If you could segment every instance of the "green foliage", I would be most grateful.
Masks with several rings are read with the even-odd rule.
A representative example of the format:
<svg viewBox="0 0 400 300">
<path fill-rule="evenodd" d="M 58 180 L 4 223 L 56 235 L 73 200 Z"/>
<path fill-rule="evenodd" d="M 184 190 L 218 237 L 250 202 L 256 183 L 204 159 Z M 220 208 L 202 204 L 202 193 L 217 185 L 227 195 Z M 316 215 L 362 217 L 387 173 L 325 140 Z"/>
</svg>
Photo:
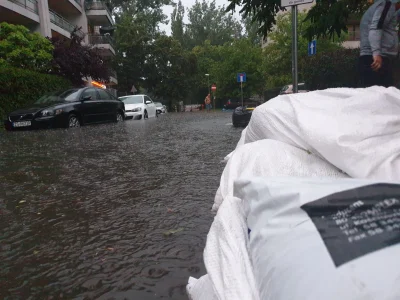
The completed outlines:
<svg viewBox="0 0 400 300">
<path fill-rule="evenodd" d="M 282 86 L 291 82 L 291 70 L 292 66 L 291 55 L 292 51 L 291 36 L 291 13 L 287 13 L 278 16 L 275 30 L 268 36 L 273 41 L 264 48 L 263 65 L 263 70 L 265 71 L 266 83 L 266 88 L 273 88 Z M 306 13 L 299 13 L 299 26 L 298 30 L 299 34 L 298 43 L 298 56 L 301 61 L 303 57 L 306 62 L 308 58 L 308 40 L 302 35 L 310 25 L 310 21 L 306 21 Z M 318 39 L 317 49 L 318 53 L 331 52 L 340 49 L 343 37 L 332 41 L 326 38 L 322 38 Z M 303 81 L 302 70 L 303 68 L 299 68 L 299 79 Z"/>
<path fill-rule="evenodd" d="M 318 0 L 313 7 L 308 13 L 308 19 L 312 24 L 304 34 L 310 41 L 313 37 L 327 36 L 333 39 L 335 35 L 340 35 L 343 31 L 347 32 L 346 25 L 347 19 L 352 15 L 359 15 L 365 10 L 368 5 L 368 0 Z M 276 22 L 277 13 L 286 9 L 280 6 L 281 0 L 266 0 L 262 1 L 256 0 L 227 0 L 231 3 L 228 6 L 227 11 L 235 11 L 236 7 L 240 7 L 240 12 L 245 18 L 250 16 L 253 22 L 257 23 L 259 28 L 259 32 L 266 36 L 271 30 Z"/>
<path fill-rule="evenodd" d="M 258 45 L 254 45 L 249 39 L 239 39 L 231 43 L 227 43 L 222 46 L 212 46 L 209 42 L 192 49 L 197 58 L 199 71 L 196 85 L 202 87 L 207 87 L 208 79 L 204 74 L 210 74 L 210 83 L 215 83 L 217 86 L 216 98 L 239 97 L 241 93 L 240 86 L 236 80 L 237 73 L 242 72 L 246 72 L 247 76 L 247 83 L 243 84 L 244 95 L 247 97 L 254 95 L 262 95 L 264 88 L 264 81 L 262 69 L 262 48 Z M 206 93 L 207 89 L 203 91 Z"/>
<path fill-rule="evenodd" d="M 0 24 L 0 67 L 9 66 L 27 69 L 42 72 L 46 72 L 50 69 L 51 65 L 53 47 L 51 42 L 37 33 L 32 33 L 25 27 L 21 25 L 13 25 L 4 22 Z"/>
<path fill-rule="evenodd" d="M 303 75 L 309 89 L 313 90 L 337 87 L 357 87 L 358 79 L 358 69 L 359 49 L 342 49 L 331 52 L 327 52 L 319 54 L 308 59 L 307 64 L 309 66 L 313 68 L 307 67 L 304 68 Z"/>
<path fill-rule="evenodd" d="M 160 35 L 151 46 L 151 56 L 148 57 L 146 64 L 146 80 L 144 84 L 148 91 L 158 97 L 162 97 L 167 100 L 173 105 L 177 102 L 184 99 L 188 94 L 193 83 L 192 79 L 192 75 L 196 73 L 196 58 L 190 53 L 183 51 L 182 47 L 179 42 L 171 37 Z"/>
<path fill-rule="evenodd" d="M 0 67 L 0 117 L 3 118 L 8 113 L 14 110 L 31 104 L 39 98 L 43 94 L 47 92 L 63 89 L 70 87 L 71 83 L 64 79 L 58 76 L 38 73 L 33 71 L 20 69 L 9 67 Z"/>
<path fill-rule="evenodd" d="M 196 1 L 194 5 L 188 10 L 188 16 L 189 22 L 185 27 L 184 35 L 185 39 L 184 46 L 190 50 L 194 47 L 203 44 L 207 39 L 213 45 L 222 45 L 233 40 L 241 37 L 242 33 L 242 26 L 232 15 L 228 14 L 223 6 L 217 6 L 215 0 L 208 2 L 204 0 L 202 2 Z"/>
</svg>

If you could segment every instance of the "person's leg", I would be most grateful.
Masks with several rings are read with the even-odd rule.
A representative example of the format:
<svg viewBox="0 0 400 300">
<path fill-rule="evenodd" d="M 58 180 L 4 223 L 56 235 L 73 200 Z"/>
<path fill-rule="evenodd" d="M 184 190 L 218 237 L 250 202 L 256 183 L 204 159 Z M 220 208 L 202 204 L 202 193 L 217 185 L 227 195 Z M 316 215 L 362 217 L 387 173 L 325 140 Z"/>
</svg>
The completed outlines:
<svg viewBox="0 0 400 300">
<path fill-rule="evenodd" d="M 376 85 L 379 85 L 379 81 L 378 72 L 373 71 L 370 65 L 374 62 L 373 61 L 372 55 L 366 55 L 364 56 L 360 56 L 359 59 L 359 69 L 360 87 L 368 87 Z"/>
<path fill-rule="evenodd" d="M 381 70 L 380 75 L 380 80 L 381 84 L 380 85 L 385 87 L 389 87 L 394 85 L 393 78 L 392 62 L 391 58 L 387 57 L 383 57 L 383 61 Z"/>
</svg>

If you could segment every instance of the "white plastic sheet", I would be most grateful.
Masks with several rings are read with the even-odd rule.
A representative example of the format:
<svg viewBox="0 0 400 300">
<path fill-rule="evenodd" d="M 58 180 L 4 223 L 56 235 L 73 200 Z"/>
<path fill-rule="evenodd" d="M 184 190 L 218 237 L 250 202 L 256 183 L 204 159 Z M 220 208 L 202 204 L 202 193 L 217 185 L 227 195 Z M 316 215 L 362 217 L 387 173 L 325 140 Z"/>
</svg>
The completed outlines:
<svg viewBox="0 0 400 300">
<path fill-rule="evenodd" d="M 246 131 L 245 143 L 249 143 L 263 139 L 274 139 L 311 152 L 323 158 L 352 177 L 389 180 L 400 180 L 400 90 L 393 88 L 375 87 L 363 89 L 356 89 L 342 88 L 279 96 L 258 107 L 253 111 L 251 119 Z"/>
</svg>

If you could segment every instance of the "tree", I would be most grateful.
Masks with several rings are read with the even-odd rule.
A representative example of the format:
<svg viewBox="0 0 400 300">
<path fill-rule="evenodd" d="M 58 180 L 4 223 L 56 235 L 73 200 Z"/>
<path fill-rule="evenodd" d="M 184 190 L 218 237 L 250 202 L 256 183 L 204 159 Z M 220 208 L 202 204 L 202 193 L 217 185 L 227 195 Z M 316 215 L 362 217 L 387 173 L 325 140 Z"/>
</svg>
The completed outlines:
<svg viewBox="0 0 400 300">
<path fill-rule="evenodd" d="M 245 17 L 247 18 L 242 18 L 242 22 L 245 29 L 245 37 L 251 41 L 254 45 L 261 45 L 262 37 L 262 36 L 258 31 L 258 27 L 256 23 L 252 22 L 252 18 L 250 17 Z"/>
<path fill-rule="evenodd" d="M 196 58 L 191 54 L 184 51 L 180 43 L 173 38 L 164 35 L 160 35 L 151 46 L 151 50 L 145 66 L 145 74 L 146 78 L 144 85 L 148 91 L 153 93 L 156 97 L 162 97 L 168 100 L 173 105 L 179 101 L 184 100 L 189 93 L 193 84 L 192 77 L 197 71 Z"/>
<path fill-rule="evenodd" d="M 181 43 L 181 45 L 184 45 L 185 41 L 184 30 L 184 25 L 183 21 L 184 17 L 185 9 L 183 6 L 181 1 L 179 0 L 178 4 L 175 7 L 172 14 L 171 15 L 171 25 L 172 37 Z"/>
<path fill-rule="evenodd" d="M 231 15 L 227 14 L 224 7 L 216 6 L 215 0 L 209 3 L 204 0 L 201 2 L 197 1 L 188 11 L 189 24 L 186 25 L 185 36 L 186 37 L 188 50 L 196 46 L 201 45 L 208 39 L 212 45 L 222 45 L 225 43 L 241 37 L 242 27 L 240 23 Z"/>
<path fill-rule="evenodd" d="M 241 96 L 240 86 L 236 80 L 237 73 L 242 72 L 246 72 L 247 76 L 247 82 L 243 85 L 244 89 L 244 96 L 249 97 L 255 95 L 260 95 L 263 93 L 265 80 L 262 71 L 262 50 L 259 45 L 255 45 L 249 40 L 243 38 L 221 46 L 214 46 L 207 42 L 201 46 L 198 46 L 193 49 L 193 53 L 196 55 L 199 69 L 196 86 L 201 87 L 207 87 L 207 79 L 204 74 L 210 74 L 210 79 L 212 83 L 216 83 L 218 88 L 216 95 L 218 99 L 223 98 L 237 98 Z M 202 88 L 203 98 L 208 89 Z"/>
<path fill-rule="evenodd" d="M 289 12 L 278 16 L 276 27 L 268 36 L 273 41 L 264 48 L 263 71 L 264 69 L 266 80 L 266 85 L 268 88 L 272 88 L 284 85 L 291 81 L 291 54 L 292 50 L 291 37 L 291 16 Z M 299 77 L 302 81 L 302 68 L 308 68 L 306 61 L 308 57 L 307 51 L 308 47 L 308 39 L 303 37 L 303 33 L 307 30 L 310 25 L 310 21 L 306 20 L 307 15 L 304 13 L 299 13 L 299 24 L 298 55 L 301 63 L 300 64 Z M 332 41 L 327 38 L 320 38 L 318 41 L 318 53 L 324 53 L 331 52 L 341 48 L 341 45 L 343 38 Z"/>
<path fill-rule="evenodd" d="M 356 14 L 360 14 L 365 10 L 368 5 L 369 0 L 319 0 L 308 13 L 307 20 L 311 21 L 311 25 L 303 34 L 310 40 L 315 36 L 319 37 L 321 36 L 333 38 L 337 35 L 340 36 L 342 31 L 347 31 L 346 22 L 351 15 Z M 228 6 L 227 11 L 235 11 L 236 7 L 241 7 L 240 12 L 244 17 L 251 16 L 253 22 L 257 23 L 259 28 L 259 32 L 266 36 L 276 22 L 276 17 L 278 12 L 286 9 L 280 6 L 282 0 L 227 0 L 231 3 Z"/>
<path fill-rule="evenodd" d="M 14 25 L 6 23 L 0 23 L 0 66 L 5 65 L 42 72 L 48 72 L 51 65 L 53 45 L 48 40 L 37 33 L 32 33 L 25 27 L 21 25 Z"/>
<path fill-rule="evenodd" d="M 106 61 L 101 57 L 96 49 L 82 43 L 83 37 L 77 34 L 79 28 L 76 28 L 71 34 L 71 39 L 57 38 L 59 37 L 51 38 L 50 40 L 54 48 L 52 66 L 52 73 L 63 76 L 72 82 L 75 86 L 79 86 L 83 85 L 83 78 L 90 77 L 94 80 L 105 82 L 109 80 L 110 74 L 110 67 L 109 62 Z"/>
</svg>

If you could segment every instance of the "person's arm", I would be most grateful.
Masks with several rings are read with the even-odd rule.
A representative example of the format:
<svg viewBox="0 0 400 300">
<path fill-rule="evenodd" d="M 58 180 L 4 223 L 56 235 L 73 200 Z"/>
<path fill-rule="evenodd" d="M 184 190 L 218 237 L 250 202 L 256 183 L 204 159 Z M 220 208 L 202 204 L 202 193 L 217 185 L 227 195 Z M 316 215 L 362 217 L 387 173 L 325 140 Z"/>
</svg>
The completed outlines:
<svg viewBox="0 0 400 300">
<path fill-rule="evenodd" d="M 381 44 L 383 32 L 383 29 L 389 19 L 390 15 L 389 11 L 392 5 L 391 0 L 383 2 L 377 7 L 370 25 L 369 30 L 369 40 L 374 60 L 372 65 L 371 65 L 374 70 L 380 69 L 382 62 L 382 49 Z"/>
</svg>

